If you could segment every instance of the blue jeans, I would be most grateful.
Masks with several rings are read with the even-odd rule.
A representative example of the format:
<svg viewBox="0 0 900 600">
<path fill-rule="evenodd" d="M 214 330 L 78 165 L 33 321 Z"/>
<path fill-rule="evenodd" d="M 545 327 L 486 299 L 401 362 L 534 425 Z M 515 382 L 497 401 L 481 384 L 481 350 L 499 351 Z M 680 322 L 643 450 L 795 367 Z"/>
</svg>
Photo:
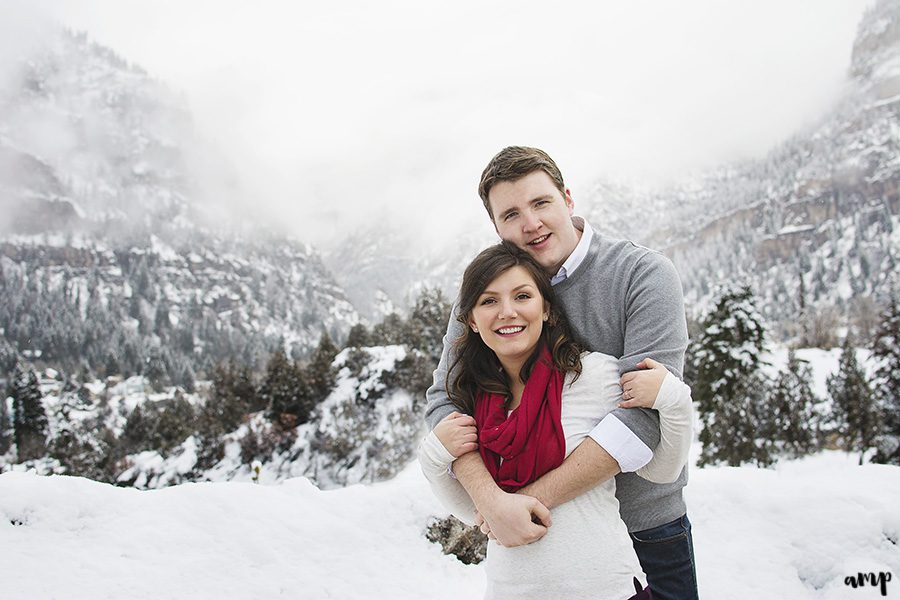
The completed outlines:
<svg viewBox="0 0 900 600">
<path fill-rule="evenodd" d="M 690 522 L 685 515 L 664 525 L 630 534 L 637 555 L 648 580 L 648 584 L 652 591 L 654 600 L 698 600 L 698 595 L 696 574 Z"/>
</svg>

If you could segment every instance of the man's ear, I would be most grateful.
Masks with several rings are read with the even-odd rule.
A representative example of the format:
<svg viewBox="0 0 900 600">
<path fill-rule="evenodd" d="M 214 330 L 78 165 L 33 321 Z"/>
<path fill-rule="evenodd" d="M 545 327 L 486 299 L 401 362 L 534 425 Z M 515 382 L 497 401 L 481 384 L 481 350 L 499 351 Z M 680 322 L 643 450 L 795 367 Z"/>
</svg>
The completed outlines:
<svg viewBox="0 0 900 600">
<path fill-rule="evenodd" d="M 566 187 L 565 192 L 565 197 L 564 197 L 567 208 L 568 206 L 569 215 L 572 216 L 574 209 L 574 201 L 572 197 L 570 189 Z"/>
</svg>

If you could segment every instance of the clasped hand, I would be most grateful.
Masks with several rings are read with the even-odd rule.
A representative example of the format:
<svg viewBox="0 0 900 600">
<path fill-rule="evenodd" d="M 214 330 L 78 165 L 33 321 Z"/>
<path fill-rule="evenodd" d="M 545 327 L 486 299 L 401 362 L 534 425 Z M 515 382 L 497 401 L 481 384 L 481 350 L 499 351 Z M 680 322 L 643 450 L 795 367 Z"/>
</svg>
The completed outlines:
<svg viewBox="0 0 900 600">
<path fill-rule="evenodd" d="M 484 533 L 504 546 L 511 547 L 531 543 L 543 537 L 552 522 L 549 509 L 534 497 L 508 493 L 495 486 L 489 496 L 482 501 L 475 516 L 476 522 Z M 442 420 L 434 429 L 434 433 L 445 448 L 456 458 L 476 450 L 478 437 L 474 417 L 457 412 L 453 412 Z"/>
<path fill-rule="evenodd" d="M 533 543 L 543 537 L 552 523 L 550 510 L 536 498 L 525 493 L 512 494 L 495 487 L 491 494 L 477 506 L 475 520 L 481 531 L 503 546 L 512 547 Z M 668 371 L 663 365 L 647 357 L 637 365 L 638 371 L 627 373 L 620 380 L 623 390 L 623 400 L 618 406 L 625 408 L 643 407 L 652 408 L 663 381 Z M 478 437 L 474 417 L 457 412 L 453 412 L 442 420 L 433 430 L 446 449 L 456 458 L 476 450 L 478 446 Z"/>
</svg>

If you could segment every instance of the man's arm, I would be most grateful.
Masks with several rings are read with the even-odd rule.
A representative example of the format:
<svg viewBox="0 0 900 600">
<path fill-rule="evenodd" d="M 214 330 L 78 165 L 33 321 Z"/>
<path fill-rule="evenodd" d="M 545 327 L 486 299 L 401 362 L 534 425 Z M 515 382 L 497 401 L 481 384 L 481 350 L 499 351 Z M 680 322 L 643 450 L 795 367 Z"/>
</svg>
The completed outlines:
<svg viewBox="0 0 900 600">
<path fill-rule="evenodd" d="M 644 467 L 652 457 L 651 449 L 656 447 L 660 441 L 659 418 L 657 412 L 639 408 L 618 408 L 605 418 L 560 466 L 519 491 L 537 497 L 549 509 L 574 498 L 622 471 L 631 472 Z M 673 263 L 660 253 L 648 252 L 636 265 L 624 300 L 625 320 L 624 354 L 618 362 L 620 374 L 635 370 L 642 358 L 651 357 L 665 365 L 680 378 L 688 339 L 681 282 Z"/>
<path fill-rule="evenodd" d="M 440 421 L 456 409 L 447 394 L 446 389 L 446 382 L 449 376 L 449 369 L 454 359 L 453 352 L 453 344 L 464 332 L 464 325 L 457 320 L 457 307 L 455 303 L 451 310 L 446 332 L 442 341 L 443 347 L 439 363 L 433 373 L 433 382 L 426 392 L 426 398 L 427 402 L 424 417 L 429 430 L 433 430 Z"/>
<path fill-rule="evenodd" d="M 625 329 L 623 355 L 619 361 L 620 374 L 635 370 L 642 359 L 649 357 L 663 364 L 680 379 L 682 375 L 688 336 L 681 282 L 675 267 L 669 259 L 660 253 L 650 251 L 639 260 L 632 275 L 625 301 Z"/>
<path fill-rule="evenodd" d="M 620 471 L 618 462 L 594 440 L 588 437 L 565 459 L 562 465 L 550 471 L 534 482 L 520 489 L 518 493 L 536 497 L 547 509 L 552 509 L 588 491 L 597 485 L 617 475 Z"/>
</svg>

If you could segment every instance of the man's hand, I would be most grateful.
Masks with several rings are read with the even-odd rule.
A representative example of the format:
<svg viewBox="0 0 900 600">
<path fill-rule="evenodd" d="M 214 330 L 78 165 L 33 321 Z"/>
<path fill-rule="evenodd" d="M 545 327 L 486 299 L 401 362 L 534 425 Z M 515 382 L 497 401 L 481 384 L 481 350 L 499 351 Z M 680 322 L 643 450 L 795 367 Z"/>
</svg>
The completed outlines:
<svg viewBox="0 0 900 600">
<path fill-rule="evenodd" d="M 512 547 L 528 544 L 538 540 L 545 535 L 552 522 L 550 511 L 535 498 L 519 494 L 502 493 L 506 497 L 498 497 L 497 501 L 489 506 L 494 516 L 488 519 L 479 511 L 475 514 L 475 522 L 483 533 L 503 546 Z"/>
<path fill-rule="evenodd" d="M 478 511 L 497 541 L 502 545 L 510 547 L 531 543 L 543 537 L 551 523 L 550 510 L 536 498 L 518 494 L 510 494 L 499 488 L 487 470 L 478 452 L 470 452 L 458 458 L 453 464 L 453 472 L 468 493 Z M 538 523 L 532 521 L 536 518 Z"/>
</svg>

